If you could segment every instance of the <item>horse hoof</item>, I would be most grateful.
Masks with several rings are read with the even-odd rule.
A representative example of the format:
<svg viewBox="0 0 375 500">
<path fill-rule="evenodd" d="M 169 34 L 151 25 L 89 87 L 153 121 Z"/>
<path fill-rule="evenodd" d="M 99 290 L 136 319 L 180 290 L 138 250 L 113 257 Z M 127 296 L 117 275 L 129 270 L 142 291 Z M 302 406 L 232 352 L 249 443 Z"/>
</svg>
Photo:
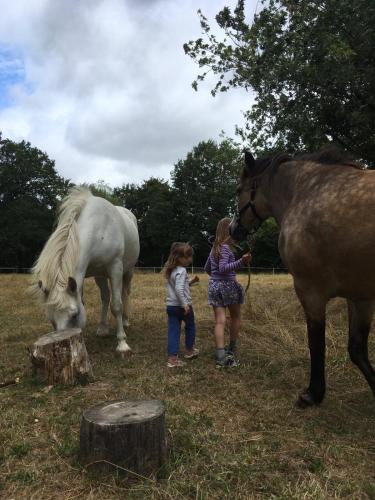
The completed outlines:
<svg viewBox="0 0 375 500">
<path fill-rule="evenodd" d="M 311 407 L 317 404 L 314 400 L 312 394 L 307 390 L 300 394 L 296 403 L 297 407 L 304 409 L 304 408 Z"/>
<path fill-rule="evenodd" d="M 116 353 L 122 358 L 127 357 L 132 351 L 125 339 L 123 339 L 119 340 L 116 350 Z"/>
<path fill-rule="evenodd" d="M 132 354 L 132 350 L 130 349 L 125 351 L 121 350 L 116 350 L 116 354 L 120 359 L 124 359 L 130 357 Z"/>
</svg>

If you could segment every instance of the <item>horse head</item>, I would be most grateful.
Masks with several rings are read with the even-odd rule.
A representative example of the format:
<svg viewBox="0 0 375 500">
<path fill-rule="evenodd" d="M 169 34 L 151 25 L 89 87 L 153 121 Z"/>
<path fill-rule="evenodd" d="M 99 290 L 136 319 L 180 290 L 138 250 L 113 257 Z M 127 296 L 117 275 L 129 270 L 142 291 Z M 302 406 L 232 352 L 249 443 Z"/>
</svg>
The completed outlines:
<svg viewBox="0 0 375 500">
<path fill-rule="evenodd" d="M 265 173 L 273 163 L 272 157 L 256 160 L 250 152 L 245 151 L 245 163 L 242 171 L 239 185 L 237 189 L 237 195 L 238 199 L 237 212 L 234 216 L 230 226 L 230 233 L 234 240 L 242 240 L 251 232 L 256 230 L 261 224 L 265 220 L 271 215 L 267 202 L 262 189 L 264 183 Z"/>
<path fill-rule="evenodd" d="M 77 282 L 73 277 L 69 277 L 66 285 L 64 286 L 57 284 L 50 290 L 44 287 L 42 281 L 38 281 L 38 287 L 41 292 L 40 297 L 48 318 L 51 322 L 55 330 L 61 330 L 73 328 L 84 328 L 86 321 L 86 314 L 82 296 L 78 289 Z"/>
<path fill-rule="evenodd" d="M 230 226 L 230 233 L 234 240 L 243 240 L 248 234 L 256 231 L 264 221 L 272 215 L 268 200 L 269 188 L 269 181 L 279 165 L 290 160 L 291 156 L 287 154 L 279 154 L 273 157 L 267 157 L 255 160 L 251 152 L 245 151 L 244 159 L 245 163 L 241 174 L 240 181 L 237 191 L 238 203 L 237 212 L 234 216 Z"/>
</svg>

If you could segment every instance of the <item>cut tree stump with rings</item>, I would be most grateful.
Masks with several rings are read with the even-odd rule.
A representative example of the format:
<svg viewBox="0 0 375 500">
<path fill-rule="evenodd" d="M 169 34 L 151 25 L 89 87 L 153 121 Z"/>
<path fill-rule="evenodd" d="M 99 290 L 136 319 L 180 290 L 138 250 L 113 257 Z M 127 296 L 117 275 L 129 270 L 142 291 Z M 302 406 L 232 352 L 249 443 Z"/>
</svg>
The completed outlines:
<svg viewBox="0 0 375 500">
<path fill-rule="evenodd" d="M 160 468 L 164 461 L 166 448 L 165 437 L 165 413 L 164 404 L 158 400 L 116 400 L 101 403 L 93 406 L 83 412 L 80 431 L 80 463 L 90 470 L 97 470 L 105 472 L 118 469 L 143 476 L 148 476 Z"/>
</svg>

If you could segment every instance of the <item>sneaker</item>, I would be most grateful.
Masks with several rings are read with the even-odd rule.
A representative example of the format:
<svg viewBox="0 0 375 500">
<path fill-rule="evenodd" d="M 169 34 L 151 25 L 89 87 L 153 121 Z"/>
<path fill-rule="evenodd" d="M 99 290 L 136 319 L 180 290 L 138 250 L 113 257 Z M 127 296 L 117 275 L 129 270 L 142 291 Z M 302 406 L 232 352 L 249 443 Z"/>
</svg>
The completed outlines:
<svg viewBox="0 0 375 500">
<path fill-rule="evenodd" d="M 167 367 L 169 368 L 173 368 L 180 367 L 184 366 L 186 363 L 181 360 L 177 357 L 173 358 L 169 358 L 167 363 Z"/>
<path fill-rule="evenodd" d="M 232 355 L 227 354 L 223 359 L 219 360 L 216 361 L 216 367 L 219 368 L 233 368 L 238 367 L 240 366 L 240 362 Z"/>
<path fill-rule="evenodd" d="M 225 345 L 225 350 L 226 354 L 230 356 L 235 357 L 235 355 L 236 349 L 230 349 L 229 345 L 227 345 L 226 347 Z"/>
<path fill-rule="evenodd" d="M 192 348 L 192 349 L 185 352 L 184 358 L 190 360 L 188 359 L 193 359 L 197 358 L 199 354 L 199 350 L 196 348 Z"/>
</svg>

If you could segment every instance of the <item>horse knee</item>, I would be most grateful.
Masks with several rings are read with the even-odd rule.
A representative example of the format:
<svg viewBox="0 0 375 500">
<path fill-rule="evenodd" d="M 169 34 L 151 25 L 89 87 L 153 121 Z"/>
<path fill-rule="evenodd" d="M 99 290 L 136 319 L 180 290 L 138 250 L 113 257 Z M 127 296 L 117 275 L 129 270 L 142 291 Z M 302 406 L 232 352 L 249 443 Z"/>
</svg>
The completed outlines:
<svg viewBox="0 0 375 500">
<path fill-rule="evenodd" d="M 117 315 L 122 313 L 122 311 L 123 305 L 121 300 L 113 300 L 111 303 L 111 310 L 112 314 L 116 316 Z"/>
</svg>

